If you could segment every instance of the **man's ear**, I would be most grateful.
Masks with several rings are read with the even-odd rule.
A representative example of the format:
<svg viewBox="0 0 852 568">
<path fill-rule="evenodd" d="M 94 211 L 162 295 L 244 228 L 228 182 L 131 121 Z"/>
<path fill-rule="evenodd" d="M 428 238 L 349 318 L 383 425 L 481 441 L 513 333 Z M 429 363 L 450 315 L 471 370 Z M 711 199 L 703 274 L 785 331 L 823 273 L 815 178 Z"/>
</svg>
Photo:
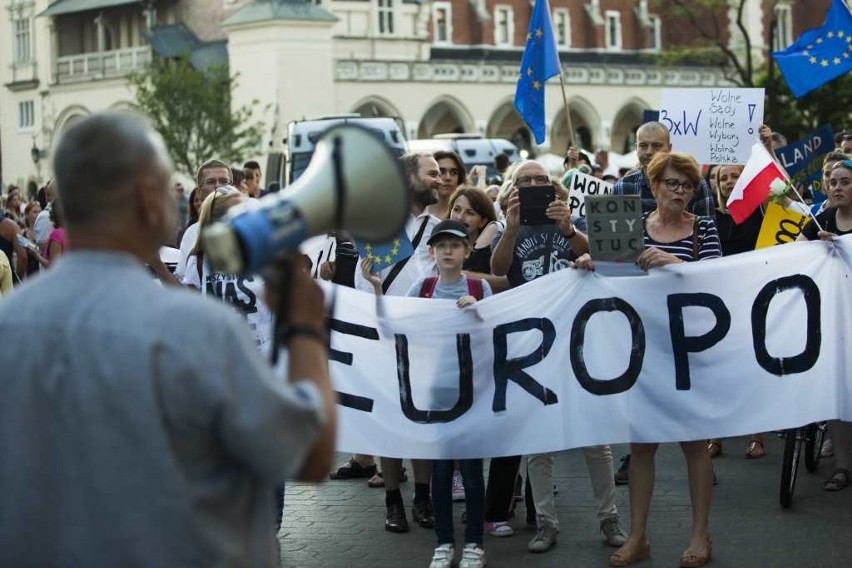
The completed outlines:
<svg viewBox="0 0 852 568">
<path fill-rule="evenodd" d="M 134 200 L 136 204 L 138 217 L 147 229 L 158 226 L 163 217 L 164 197 L 161 193 L 160 189 L 156 185 L 153 176 L 149 175 L 143 175 L 138 177 L 132 189 Z"/>
</svg>

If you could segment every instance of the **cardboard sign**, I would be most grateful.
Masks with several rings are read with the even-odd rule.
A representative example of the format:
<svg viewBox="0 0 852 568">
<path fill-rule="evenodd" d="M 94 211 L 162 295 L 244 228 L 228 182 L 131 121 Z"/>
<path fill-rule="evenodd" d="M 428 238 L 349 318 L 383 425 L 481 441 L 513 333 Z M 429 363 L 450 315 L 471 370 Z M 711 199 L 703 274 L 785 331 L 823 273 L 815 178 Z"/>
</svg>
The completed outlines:
<svg viewBox="0 0 852 568">
<path fill-rule="evenodd" d="M 581 217 L 585 217 L 585 197 L 588 195 L 610 195 L 614 192 L 612 184 L 603 181 L 593 176 L 576 171 L 573 172 L 569 189 L 569 199 L 568 203 L 572 213 Z"/>
<path fill-rule="evenodd" d="M 586 211 L 590 254 L 597 268 L 601 260 L 626 265 L 633 267 L 639 255 L 644 249 L 641 197 L 636 196 L 612 195 L 614 196 L 586 196 Z"/>
<path fill-rule="evenodd" d="M 673 150 L 693 155 L 700 164 L 745 164 L 748 160 L 752 144 L 758 139 L 764 112 L 764 89 L 715 88 L 711 89 L 662 89 L 659 121 L 669 129 Z"/>
<path fill-rule="evenodd" d="M 755 250 L 795 241 L 801 232 L 809 217 L 786 208 L 776 203 L 770 202 L 765 209 L 763 220 L 756 244 Z"/>
</svg>

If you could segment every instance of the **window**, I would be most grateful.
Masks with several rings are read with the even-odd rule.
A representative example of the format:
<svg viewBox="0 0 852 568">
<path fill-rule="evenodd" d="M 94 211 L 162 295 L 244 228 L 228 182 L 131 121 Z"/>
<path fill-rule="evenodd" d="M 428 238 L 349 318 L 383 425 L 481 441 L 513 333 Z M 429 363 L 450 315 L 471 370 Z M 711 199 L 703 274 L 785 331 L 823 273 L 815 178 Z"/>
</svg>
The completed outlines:
<svg viewBox="0 0 852 568">
<path fill-rule="evenodd" d="M 651 25 L 650 34 L 651 34 L 650 41 L 650 49 L 656 51 L 662 50 L 661 20 L 660 16 L 656 15 L 649 15 L 649 20 Z"/>
<path fill-rule="evenodd" d="M 17 64 L 29 63 L 32 59 L 31 24 L 30 18 L 22 18 L 13 20 L 13 33 L 14 37 L 13 50 L 13 62 Z"/>
<path fill-rule="evenodd" d="M 495 40 L 495 45 L 500 46 L 509 46 L 513 45 L 514 28 L 513 11 L 511 7 L 501 6 L 495 7 L 495 28 L 494 32 Z"/>
<path fill-rule="evenodd" d="M 556 38 L 557 47 L 566 48 L 571 46 L 571 40 L 570 17 L 568 10 L 562 9 L 555 9 L 553 16 L 553 26 Z"/>
<path fill-rule="evenodd" d="M 432 23 L 433 31 L 433 43 L 452 44 L 452 6 L 450 2 L 442 1 L 433 3 Z"/>
<path fill-rule="evenodd" d="M 777 4 L 774 10 L 774 18 L 775 22 L 773 44 L 773 50 L 781 50 L 787 48 L 792 42 L 792 23 L 791 8 L 789 4 Z"/>
<path fill-rule="evenodd" d="M 32 130 L 35 125 L 35 117 L 34 102 L 30 100 L 28 101 L 23 101 L 18 103 L 18 130 Z"/>
<path fill-rule="evenodd" d="M 619 11 L 606 11 L 605 15 L 606 25 L 606 49 L 611 50 L 622 50 L 622 38 L 621 15 Z"/>
<path fill-rule="evenodd" d="M 395 10 L 394 3 L 395 0 L 377 0 L 378 6 L 378 31 L 379 35 L 394 35 L 394 14 Z"/>
</svg>

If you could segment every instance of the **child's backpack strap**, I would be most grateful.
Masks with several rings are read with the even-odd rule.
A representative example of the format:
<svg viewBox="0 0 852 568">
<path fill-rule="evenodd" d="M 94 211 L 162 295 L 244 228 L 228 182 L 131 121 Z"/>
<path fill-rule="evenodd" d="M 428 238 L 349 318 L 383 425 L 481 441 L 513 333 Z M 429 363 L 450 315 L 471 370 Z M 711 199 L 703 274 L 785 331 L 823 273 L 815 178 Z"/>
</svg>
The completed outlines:
<svg viewBox="0 0 852 568">
<path fill-rule="evenodd" d="M 483 299 L 484 295 L 484 288 L 481 279 L 468 277 L 467 280 L 467 285 L 469 294 L 474 297 L 478 301 Z"/>
<path fill-rule="evenodd" d="M 432 297 L 439 278 L 432 276 L 424 279 L 420 290 L 419 297 L 428 298 Z"/>
</svg>

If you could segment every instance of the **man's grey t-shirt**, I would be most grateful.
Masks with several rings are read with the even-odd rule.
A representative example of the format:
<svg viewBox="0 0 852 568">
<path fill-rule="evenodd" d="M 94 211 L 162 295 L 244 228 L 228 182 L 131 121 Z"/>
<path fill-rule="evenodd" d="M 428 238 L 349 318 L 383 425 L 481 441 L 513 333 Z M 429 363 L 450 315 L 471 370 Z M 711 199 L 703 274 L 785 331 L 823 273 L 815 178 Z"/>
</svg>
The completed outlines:
<svg viewBox="0 0 852 568">
<path fill-rule="evenodd" d="M 322 422 L 316 388 L 302 384 L 288 385 L 262 360 L 243 321 L 230 311 L 187 290 L 162 288 L 138 261 L 120 253 L 71 251 L 46 273 L 19 288 L 0 304 L 0 511 L 0 566 L 226 566 L 265 567 L 274 564 L 273 487 L 300 466 Z"/>
</svg>

